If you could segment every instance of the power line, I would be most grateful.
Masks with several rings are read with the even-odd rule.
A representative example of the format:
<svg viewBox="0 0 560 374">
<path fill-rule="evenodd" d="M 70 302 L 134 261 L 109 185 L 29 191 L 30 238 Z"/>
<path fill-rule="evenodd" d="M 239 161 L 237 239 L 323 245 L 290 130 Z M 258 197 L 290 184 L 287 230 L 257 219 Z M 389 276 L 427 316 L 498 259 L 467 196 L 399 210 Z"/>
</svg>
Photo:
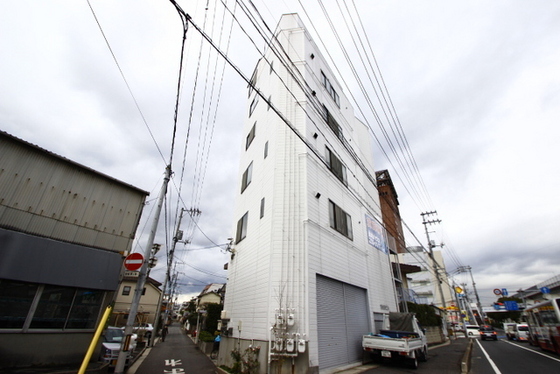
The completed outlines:
<svg viewBox="0 0 560 374">
<path fill-rule="evenodd" d="M 89 0 L 87 0 L 88 5 L 96 22 L 101 33 L 110 52 L 123 80 L 124 81 L 129 93 L 130 94 L 141 117 L 161 157 L 166 166 L 165 158 L 149 126 L 141 109 L 123 72 L 114 53 L 106 36 L 101 25 L 93 8 Z"/>
</svg>

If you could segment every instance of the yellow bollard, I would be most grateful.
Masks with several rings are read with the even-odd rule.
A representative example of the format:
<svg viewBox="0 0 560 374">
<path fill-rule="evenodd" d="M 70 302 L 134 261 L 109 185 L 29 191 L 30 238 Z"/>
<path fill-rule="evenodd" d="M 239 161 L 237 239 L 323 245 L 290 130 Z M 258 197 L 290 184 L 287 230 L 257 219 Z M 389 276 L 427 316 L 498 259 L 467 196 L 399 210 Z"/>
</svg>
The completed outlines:
<svg viewBox="0 0 560 374">
<path fill-rule="evenodd" d="M 113 307 L 110 303 L 107 307 L 100 321 L 98 326 L 85 357 L 79 370 L 77 374 L 84 374 L 87 368 L 89 362 L 94 351 L 100 336 L 104 328 L 106 322 L 108 318 L 111 313 Z"/>
</svg>

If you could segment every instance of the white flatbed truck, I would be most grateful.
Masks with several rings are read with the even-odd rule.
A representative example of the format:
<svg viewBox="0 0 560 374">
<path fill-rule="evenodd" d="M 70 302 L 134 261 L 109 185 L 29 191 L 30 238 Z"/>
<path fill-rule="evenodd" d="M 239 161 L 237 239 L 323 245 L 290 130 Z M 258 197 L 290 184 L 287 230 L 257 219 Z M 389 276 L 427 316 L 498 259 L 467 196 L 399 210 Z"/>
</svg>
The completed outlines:
<svg viewBox="0 0 560 374">
<path fill-rule="evenodd" d="M 413 313 L 389 313 L 389 329 L 385 330 L 380 330 L 378 334 L 369 334 L 363 336 L 362 345 L 364 352 L 364 363 L 369 358 L 375 361 L 392 360 L 404 360 L 415 370 L 418 366 L 419 361 L 426 361 L 428 357 L 427 339 L 424 332 Z"/>
</svg>

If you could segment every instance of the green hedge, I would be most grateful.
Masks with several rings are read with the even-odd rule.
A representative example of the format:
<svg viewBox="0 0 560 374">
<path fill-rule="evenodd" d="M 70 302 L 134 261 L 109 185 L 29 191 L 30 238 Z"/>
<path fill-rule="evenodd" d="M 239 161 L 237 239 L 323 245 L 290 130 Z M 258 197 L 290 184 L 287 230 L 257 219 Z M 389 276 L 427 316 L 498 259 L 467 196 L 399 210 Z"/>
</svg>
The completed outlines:
<svg viewBox="0 0 560 374">
<path fill-rule="evenodd" d="M 407 302 L 409 312 L 415 313 L 417 318 L 419 322 L 422 326 L 440 326 L 442 323 L 441 317 L 435 313 L 434 307 L 424 304 L 418 304 Z"/>
</svg>

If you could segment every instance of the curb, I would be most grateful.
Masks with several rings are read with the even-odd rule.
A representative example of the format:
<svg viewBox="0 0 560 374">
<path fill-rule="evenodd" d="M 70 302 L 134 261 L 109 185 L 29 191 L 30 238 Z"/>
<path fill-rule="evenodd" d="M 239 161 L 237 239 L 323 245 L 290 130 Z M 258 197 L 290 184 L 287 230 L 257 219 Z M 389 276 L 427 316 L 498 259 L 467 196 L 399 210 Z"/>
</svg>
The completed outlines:
<svg viewBox="0 0 560 374">
<path fill-rule="evenodd" d="M 470 360 L 472 351 L 473 343 L 473 339 L 469 339 L 469 342 L 466 350 L 462 358 L 461 363 L 461 374 L 466 374 L 469 372 L 470 366 Z"/>
</svg>

